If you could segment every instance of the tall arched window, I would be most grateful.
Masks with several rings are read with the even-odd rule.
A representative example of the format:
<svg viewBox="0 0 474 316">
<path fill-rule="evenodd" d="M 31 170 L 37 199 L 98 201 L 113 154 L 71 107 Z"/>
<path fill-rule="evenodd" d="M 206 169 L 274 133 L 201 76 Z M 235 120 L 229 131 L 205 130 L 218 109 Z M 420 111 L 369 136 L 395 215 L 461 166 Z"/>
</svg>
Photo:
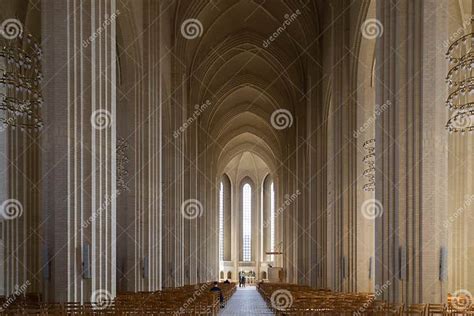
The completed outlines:
<svg viewBox="0 0 474 316">
<path fill-rule="evenodd" d="M 224 260 L 224 192 L 223 183 L 221 180 L 220 184 L 219 195 L 219 260 L 222 261 Z"/>
<path fill-rule="evenodd" d="M 272 251 L 275 251 L 275 199 L 274 184 L 272 180 L 270 187 L 270 246 Z M 271 255 L 271 259 L 269 260 L 273 261 L 274 259 L 274 255 Z"/>
<path fill-rule="evenodd" d="M 243 221 L 242 238 L 243 236 L 243 261 L 251 261 L 251 216 L 252 210 L 251 212 L 252 206 L 252 189 L 249 183 L 245 183 L 242 189 Z"/>
<path fill-rule="evenodd" d="M 218 219 L 217 223 L 218 237 L 219 244 L 218 249 L 219 253 L 218 254 L 220 261 L 231 261 L 231 242 L 232 230 L 231 223 L 232 225 L 231 216 L 231 184 L 230 180 L 226 174 L 223 174 L 217 189 L 218 209 Z"/>
</svg>

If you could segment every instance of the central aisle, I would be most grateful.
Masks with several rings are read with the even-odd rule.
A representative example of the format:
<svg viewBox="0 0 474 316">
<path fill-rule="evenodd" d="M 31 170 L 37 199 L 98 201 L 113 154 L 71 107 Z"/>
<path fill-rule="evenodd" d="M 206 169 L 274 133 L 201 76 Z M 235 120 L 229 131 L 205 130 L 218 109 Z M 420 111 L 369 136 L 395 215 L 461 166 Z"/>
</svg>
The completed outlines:
<svg viewBox="0 0 474 316">
<path fill-rule="evenodd" d="M 225 308 L 221 311 L 220 315 L 230 315 L 234 316 L 241 315 L 273 315 L 272 311 L 268 308 L 265 302 L 261 296 L 257 291 L 255 286 L 248 286 L 244 288 L 237 288 L 237 290 L 228 302 Z"/>
</svg>

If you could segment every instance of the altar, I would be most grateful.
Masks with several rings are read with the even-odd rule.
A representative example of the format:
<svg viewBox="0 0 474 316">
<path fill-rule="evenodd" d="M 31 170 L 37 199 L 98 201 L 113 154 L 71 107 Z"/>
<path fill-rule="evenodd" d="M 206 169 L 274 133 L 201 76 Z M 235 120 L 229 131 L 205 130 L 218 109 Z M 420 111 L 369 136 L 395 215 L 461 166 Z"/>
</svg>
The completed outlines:
<svg viewBox="0 0 474 316">
<path fill-rule="evenodd" d="M 246 283 L 246 285 L 252 285 L 256 283 L 256 278 L 253 276 L 247 276 L 245 277 Z"/>
</svg>

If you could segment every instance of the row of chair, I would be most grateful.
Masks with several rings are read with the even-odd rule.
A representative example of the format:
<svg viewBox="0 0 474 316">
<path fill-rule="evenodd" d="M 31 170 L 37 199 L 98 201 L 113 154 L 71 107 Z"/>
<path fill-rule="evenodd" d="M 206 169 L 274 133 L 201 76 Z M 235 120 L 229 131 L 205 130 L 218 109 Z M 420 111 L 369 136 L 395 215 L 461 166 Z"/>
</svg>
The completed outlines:
<svg viewBox="0 0 474 316">
<path fill-rule="evenodd" d="M 375 316 L 390 315 L 417 315 L 421 316 L 436 315 L 474 315 L 474 307 L 470 303 L 470 297 L 464 297 L 448 295 L 447 304 L 415 304 L 409 305 L 390 303 L 384 301 L 376 298 L 374 293 L 350 293 L 334 292 L 327 289 L 315 289 L 310 287 L 293 284 L 273 283 L 259 283 L 257 288 L 271 310 L 277 315 L 359 315 Z"/>
<path fill-rule="evenodd" d="M 224 296 L 224 306 L 230 298 L 235 292 L 237 288 L 235 283 L 227 283 L 221 282 L 223 283 L 219 283 L 219 287 L 221 288 L 223 296 Z"/>
<path fill-rule="evenodd" d="M 220 309 L 219 294 L 215 292 L 210 291 L 213 285 L 212 283 L 203 283 L 201 284 L 191 285 L 175 288 L 167 288 L 160 291 L 148 292 L 133 292 L 119 293 L 113 300 L 109 301 L 82 303 L 75 302 L 61 303 L 41 303 L 41 299 L 35 300 L 25 297 L 16 297 L 13 301 L 6 298 L 0 299 L 0 307 L 4 306 L 4 309 L 0 309 L 0 315 L 56 315 L 60 316 L 67 315 L 217 315 Z M 218 285 L 224 298 L 224 304 L 232 295 L 236 289 L 236 283 L 222 283 Z"/>
</svg>

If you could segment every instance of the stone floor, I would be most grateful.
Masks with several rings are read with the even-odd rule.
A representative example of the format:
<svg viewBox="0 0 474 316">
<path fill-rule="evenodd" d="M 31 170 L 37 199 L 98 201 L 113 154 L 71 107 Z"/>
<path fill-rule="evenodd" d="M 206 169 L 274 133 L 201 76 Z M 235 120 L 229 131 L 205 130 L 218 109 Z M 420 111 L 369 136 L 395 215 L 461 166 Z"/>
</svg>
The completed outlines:
<svg viewBox="0 0 474 316">
<path fill-rule="evenodd" d="M 251 315 L 274 315 L 270 309 L 267 306 L 265 302 L 261 296 L 257 291 L 255 286 L 248 286 L 244 288 L 237 288 L 237 290 L 231 298 L 227 303 L 225 308 L 221 311 L 220 315 L 238 316 Z"/>
</svg>

